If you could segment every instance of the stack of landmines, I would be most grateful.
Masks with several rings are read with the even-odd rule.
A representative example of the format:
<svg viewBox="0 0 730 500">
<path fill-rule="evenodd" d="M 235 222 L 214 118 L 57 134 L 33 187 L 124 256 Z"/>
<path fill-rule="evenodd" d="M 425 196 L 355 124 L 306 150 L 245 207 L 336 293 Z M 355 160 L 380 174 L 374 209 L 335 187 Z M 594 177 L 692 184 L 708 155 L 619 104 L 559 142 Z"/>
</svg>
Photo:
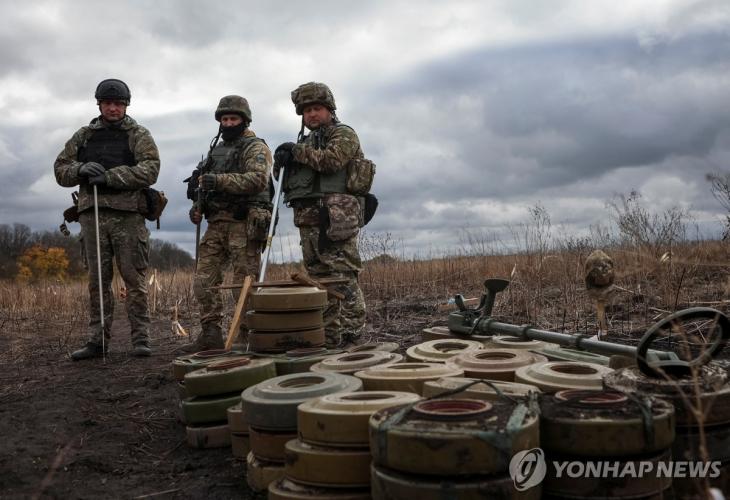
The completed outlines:
<svg viewBox="0 0 730 500">
<path fill-rule="evenodd" d="M 298 439 L 289 440 L 285 446 L 285 459 L 284 478 L 269 485 L 269 499 L 314 498 L 348 499 L 353 500 L 370 498 L 370 474 L 371 456 L 368 433 L 368 422 L 371 415 L 382 408 L 414 403 L 421 397 L 413 393 L 389 391 L 375 392 L 370 391 L 334 394 L 307 401 L 298 406 L 297 415 Z"/>
<path fill-rule="evenodd" d="M 355 377 L 333 373 L 294 373 L 273 378 L 262 382 L 245 390 L 241 395 L 243 413 L 249 428 L 249 436 L 250 452 L 247 456 L 246 481 L 254 491 L 265 491 L 270 483 L 284 477 L 286 455 L 285 446 L 287 442 L 297 438 L 297 407 L 305 401 L 330 394 L 358 391 L 362 390 L 362 382 Z"/>
<path fill-rule="evenodd" d="M 253 359 L 235 352 L 217 351 L 208 351 L 177 359 L 173 364 L 173 371 L 178 379 L 182 373 L 184 379 L 180 382 L 181 410 L 181 419 L 186 425 L 186 432 L 188 445 L 195 448 L 213 448 L 231 446 L 231 432 L 229 426 L 228 408 L 240 403 L 242 390 L 276 376 L 275 362 L 270 359 Z M 198 368 L 184 373 L 190 367 Z"/>
<path fill-rule="evenodd" d="M 251 294 L 250 301 L 251 310 L 246 313 L 246 324 L 249 329 L 249 350 L 259 353 L 282 353 L 292 349 L 319 347 L 324 345 L 325 339 L 323 320 L 323 310 L 327 305 L 327 291 L 312 287 L 265 287 L 258 289 Z"/>
</svg>

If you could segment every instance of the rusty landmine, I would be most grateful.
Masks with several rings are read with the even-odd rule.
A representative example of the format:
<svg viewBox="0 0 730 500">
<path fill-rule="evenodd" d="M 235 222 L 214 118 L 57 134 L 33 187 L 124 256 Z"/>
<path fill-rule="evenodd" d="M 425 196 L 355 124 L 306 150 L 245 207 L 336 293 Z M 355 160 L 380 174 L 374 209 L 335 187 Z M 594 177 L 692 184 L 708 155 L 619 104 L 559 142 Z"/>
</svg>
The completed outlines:
<svg viewBox="0 0 730 500">
<path fill-rule="evenodd" d="M 448 478 L 442 477 L 435 478 L 430 475 L 418 475 L 406 474 L 390 469 L 373 465 L 371 469 L 372 499 L 405 500 L 441 500 L 448 499 L 471 500 L 498 499 L 523 500 L 541 500 L 541 489 L 540 484 L 525 491 L 517 491 L 510 476 L 503 473 L 489 476 L 471 476 L 464 478 L 452 477 Z"/>
<path fill-rule="evenodd" d="M 227 408 L 227 419 L 229 427 L 232 433 L 244 434 L 248 434 L 249 430 L 249 425 L 242 407 L 242 402 L 239 402 L 235 405 Z"/>
<path fill-rule="evenodd" d="M 426 328 L 422 330 L 422 338 L 424 341 L 437 340 L 451 339 L 474 340 L 479 341 L 484 343 L 488 341 L 493 337 L 490 335 L 481 335 L 477 334 L 471 335 L 460 334 L 452 332 L 446 326 L 436 326 L 434 327 Z"/>
<path fill-rule="evenodd" d="M 260 331 L 283 332 L 298 331 L 323 327 L 322 309 L 310 311 L 284 312 L 264 312 L 248 311 L 246 314 L 246 324 L 250 329 Z"/>
<path fill-rule="evenodd" d="M 250 450 L 256 458 L 273 462 L 284 462 L 285 458 L 285 446 L 288 441 L 296 439 L 297 435 L 296 431 L 288 431 L 278 432 L 262 430 L 255 427 L 250 427 L 249 434 L 249 442 Z"/>
<path fill-rule="evenodd" d="M 460 354 L 480 350 L 484 347 L 481 342 L 473 340 L 466 340 L 454 339 L 452 340 L 434 340 L 421 343 L 410 347 L 406 350 L 406 354 L 409 360 L 416 362 L 426 362 L 441 363 L 454 356 Z"/>
<path fill-rule="evenodd" d="M 557 347 L 557 345 L 541 341 L 512 336 L 500 335 L 493 335 L 485 344 L 485 349 L 524 349 L 535 350 L 554 347 Z"/>
<path fill-rule="evenodd" d="M 317 486 L 348 487 L 367 487 L 370 481 L 369 472 L 371 460 L 370 452 L 368 446 L 347 448 L 337 447 L 328 447 L 308 444 L 297 439 L 292 439 L 285 444 L 285 452 L 286 458 L 285 473 L 286 477 L 299 483 Z"/>
<path fill-rule="evenodd" d="M 713 425 L 730 424 L 730 362 L 722 360 L 709 363 L 700 368 L 699 375 L 695 381 L 692 377 L 669 380 L 651 378 L 645 375 L 636 367 L 622 368 L 604 377 L 604 386 L 622 392 L 634 395 L 638 397 L 657 396 L 669 401 L 674 405 L 676 422 L 678 426 L 697 426 L 696 421 L 691 411 L 686 408 L 685 397 L 695 405 L 696 391 L 700 391 L 700 399 L 705 415 L 704 425 Z"/>
<path fill-rule="evenodd" d="M 240 458 L 245 458 L 251 450 L 250 448 L 249 435 L 248 433 L 235 433 L 231 432 L 230 436 L 231 446 L 233 456 Z"/>
<path fill-rule="evenodd" d="M 570 472 L 564 473 L 559 478 L 553 463 L 565 461 L 572 463 L 567 466 L 579 470 L 587 468 L 586 459 L 570 455 L 546 454 L 547 473 L 542 484 L 545 498 L 574 499 L 594 498 L 627 499 L 667 498 L 666 494 L 672 486 L 672 477 L 664 477 L 655 473 L 645 474 L 640 477 L 618 474 L 606 477 L 585 477 L 581 474 L 576 477 L 571 477 Z M 641 462 L 652 462 L 652 471 L 657 471 L 659 462 L 669 462 L 672 458 L 670 450 L 666 450 L 660 453 L 623 460 L 610 460 L 611 464 L 617 464 L 618 471 L 622 471 L 626 466 L 635 471 L 641 470 Z M 600 455 L 593 460 L 606 460 Z"/>
<path fill-rule="evenodd" d="M 249 347 L 252 351 L 263 353 L 282 353 L 303 348 L 322 348 L 325 342 L 325 333 L 323 328 L 315 328 L 313 329 L 283 332 L 261 331 L 251 330 L 249 333 Z"/>
<path fill-rule="evenodd" d="M 470 378 L 445 377 L 434 381 L 429 381 L 424 384 L 423 397 L 430 398 L 436 396 L 454 399 L 466 398 L 491 401 L 497 399 L 502 399 L 505 395 L 513 399 L 524 400 L 532 393 L 537 393 L 541 391 L 535 386 L 511 382 Z M 464 390 L 457 392 L 459 388 L 467 387 Z M 442 395 L 450 392 L 449 396 Z"/>
<path fill-rule="evenodd" d="M 376 465 L 407 473 L 444 476 L 482 475 L 504 473 L 508 468 L 510 458 L 517 452 L 539 446 L 539 424 L 538 415 L 523 404 L 515 403 L 506 399 L 487 402 L 476 400 L 457 400 L 456 407 L 428 406 L 429 403 L 450 404 L 455 400 L 437 400 L 379 410 L 370 419 L 370 443 L 374 461 Z M 467 419 L 442 419 L 441 416 L 452 411 L 457 412 L 474 412 L 473 416 Z M 415 410 L 416 405 L 427 410 Z M 434 419 L 434 411 L 438 417 Z"/>
<path fill-rule="evenodd" d="M 324 347 L 312 347 L 308 348 L 300 348 L 288 350 L 285 353 L 272 356 L 276 364 L 277 376 L 298 373 L 308 372 L 311 366 L 330 356 L 340 354 L 344 351 L 335 349 L 328 349 Z"/>
<path fill-rule="evenodd" d="M 392 365 L 372 367 L 368 369 L 356 372 L 354 375 L 363 381 L 364 389 L 370 391 L 404 391 L 422 394 L 424 383 L 430 380 L 435 380 L 445 377 L 463 377 L 463 370 L 449 367 L 442 363 L 397 363 Z"/>
<path fill-rule="evenodd" d="M 371 415 L 382 408 L 414 403 L 421 399 L 418 395 L 408 392 L 382 391 L 374 392 L 360 392 L 333 394 L 324 396 L 306 401 L 298 406 L 297 410 L 298 414 L 297 425 L 300 439 L 304 442 L 326 446 L 368 446 L 369 439 L 368 432 L 368 423 Z"/>
<path fill-rule="evenodd" d="M 450 358 L 446 362 L 447 366 L 454 366 L 464 370 L 465 377 L 482 378 L 514 382 L 516 368 L 540 362 L 547 362 L 547 357 L 524 350 L 496 349 L 484 349 L 478 351 L 462 353 Z"/>
<path fill-rule="evenodd" d="M 269 485 L 273 482 L 283 478 L 285 469 L 283 464 L 259 459 L 250 451 L 246 457 L 246 481 L 249 487 L 256 492 L 261 492 L 267 490 Z"/>
<path fill-rule="evenodd" d="M 515 381 L 538 386 L 542 391 L 551 393 L 566 389 L 601 390 L 603 384 L 602 379 L 613 370 L 605 366 L 580 362 L 568 362 L 559 361 L 553 362 L 539 363 L 518 368 L 515 372 Z"/>
<path fill-rule="evenodd" d="M 346 351 L 351 353 L 377 351 L 394 352 L 400 347 L 398 343 L 394 342 L 371 342 L 363 344 L 357 345 L 348 348 Z"/>
<path fill-rule="evenodd" d="M 725 463 L 730 463 L 730 425 L 719 425 L 717 426 L 708 426 L 703 429 L 704 433 L 704 440 L 708 461 L 719 461 Z M 702 454 L 700 450 L 700 445 L 702 442 L 702 437 L 697 427 L 677 427 L 675 440 L 672 446 L 672 452 L 674 460 L 686 460 L 691 461 L 702 460 Z"/>
<path fill-rule="evenodd" d="M 195 426 L 186 426 L 186 439 L 189 447 L 201 449 L 231 447 L 230 431 L 227 424 L 213 424 L 215 425 Z"/>
<path fill-rule="evenodd" d="M 327 304 L 327 291 L 319 289 L 315 287 L 267 287 L 253 291 L 250 297 L 252 309 L 258 311 L 276 312 L 283 311 L 303 311 L 324 308 Z"/>
<path fill-rule="evenodd" d="M 201 351 L 190 355 L 180 356 L 172 361 L 172 365 L 173 375 L 176 380 L 182 381 L 186 373 L 205 367 L 212 362 L 224 359 L 234 359 L 238 357 L 243 357 L 249 353 L 242 351 L 238 351 L 234 350 L 230 351 L 222 350 L 211 350 L 207 351 Z"/>
<path fill-rule="evenodd" d="M 367 351 L 369 352 L 345 353 L 331 356 L 311 366 L 310 371 L 315 372 L 330 372 L 346 374 L 354 374 L 355 372 L 376 366 L 388 366 L 399 362 L 403 360 L 403 356 L 399 354 L 383 351 Z"/>
<path fill-rule="evenodd" d="M 269 485 L 268 494 L 268 500 L 371 500 L 370 488 L 331 488 L 311 486 L 301 484 L 286 478 L 284 478 Z"/>
<path fill-rule="evenodd" d="M 485 401 L 466 399 L 454 399 L 452 400 L 441 400 L 423 401 L 418 403 L 414 406 L 412 411 L 424 419 L 452 421 L 468 420 L 484 416 L 493 406 Z"/>
<path fill-rule="evenodd" d="M 670 448 L 675 436 L 674 407 L 666 401 L 654 397 L 647 402 L 628 397 L 616 391 L 597 391 L 567 390 L 551 395 L 540 395 L 541 419 L 540 424 L 541 446 L 546 452 L 566 454 L 583 457 L 606 456 L 617 457 L 656 453 Z"/>
</svg>

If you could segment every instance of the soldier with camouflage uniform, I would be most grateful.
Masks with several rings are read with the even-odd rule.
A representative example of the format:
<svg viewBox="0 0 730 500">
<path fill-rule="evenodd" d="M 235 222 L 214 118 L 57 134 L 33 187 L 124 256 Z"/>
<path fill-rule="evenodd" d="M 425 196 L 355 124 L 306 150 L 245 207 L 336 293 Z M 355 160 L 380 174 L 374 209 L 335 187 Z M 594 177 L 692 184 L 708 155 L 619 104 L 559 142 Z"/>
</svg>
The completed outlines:
<svg viewBox="0 0 730 500">
<path fill-rule="evenodd" d="M 139 209 L 145 205 L 143 190 L 156 182 L 160 166 L 158 149 L 149 131 L 126 114 L 126 109 L 130 102 L 131 94 L 126 84 L 118 79 L 107 79 L 98 84 L 95 95 L 101 115 L 77 131 L 67 143 L 55 161 L 54 172 L 58 184 L 65 187 L 79 186 L 78 210 L 82 237 L 89 275 L 90 317 L 90 335 L 85 347 L 73 352 L 71 358 L 77 360 L 103 356 L 102 345 L 108 349 L 114 306 L 112 283 L 114 258 L 127 290 L 126 308 L 131 328 L 132 356 L 150 356 L 149 337 L 150 320 L 145 277 L 149 258 L 149 233 Z M 98 193 L 100 255 L 97 255 L 93 187 L 97 185 Z M 99 299 L 100 291 L 104 301 L 104 332 L 102 332 Z M 103 290 L 99 290 L 96 258 L 100 258 Z"/>
<path fill-rule="evenodd" d="M 224 343 L 220 324 L 222 317 L 222 303 L 219 290 L 212 288 L 222 284 L 224 267 L 231 264 L 234 283 L 242 283 L 246 275 L 257 276 L 262 246 L 266 239 L 272 208 L 269 191 L 269 179 L 272 162 L 271 152 L 263 139 L 258 138 L 248 127 L 253 119 L 247 99 L 234 95 L 222 97 L 215 113 L 215 119 L 220 122 L 219 134 L 223 141 L 212 147 L 208 159 L 203 161 L 191 178 L 191 188 L 195 187 L 196 178 L 200 189 L 190 197 L 196 199 L 190 211 L 190 221 L 199 225 L 203 214 L 209 224 L 200 245 L 193 291 L 200 306 L 202 332 L 195 342 L 183 347 L 184 352 L 224 348 Z"/>
<path fill-rule="evenodd" d="M 283 188 L 286 202 L 294 209 L 294 224 L 299 228 L 304 265 L 312 278 L 347 278 L 347 283 L 338 288 L 345 296 L 344 300 L 331 299 L 324 313 L 325 329 L 328 347 L 336 346 L 343 340 L 352 341 L 359 337 L 366 318 L 364 297 L 358 283 L 358 275 L 363 268 L 358 248 L 358 232 L 362 224 L 362 200 L 347 190 L 347 167 L 355 160 L 364 158 L 357 135 L 352 128 L 339 122 L 335 114 L 336 106 L 332 92 L 324 83 L 309 82 L 298 87 L 291 95 L 297 114 L 302 116 L 302 126 L 297 143 L 285 143 L 277 147 L 275 168 L 286 166 Z M 304 126 L 312 132 L 304 136 Z"/>
</svg>

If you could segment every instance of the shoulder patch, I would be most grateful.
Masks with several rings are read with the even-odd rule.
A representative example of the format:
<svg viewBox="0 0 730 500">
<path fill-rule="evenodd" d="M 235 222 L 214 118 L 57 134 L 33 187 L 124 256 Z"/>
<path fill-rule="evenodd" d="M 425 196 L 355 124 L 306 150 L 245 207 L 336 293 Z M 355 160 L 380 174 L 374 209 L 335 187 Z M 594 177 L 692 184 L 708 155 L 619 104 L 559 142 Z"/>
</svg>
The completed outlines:
<svg viewBox="0 0 730 500">
<path fill-rule="evenodd" d="M 258 163 L 264 163 L 266 162 L 266 158 L 264 154 L 262 153 L 260 153 L 256 155 L 255 160 Z"/>
</svg>

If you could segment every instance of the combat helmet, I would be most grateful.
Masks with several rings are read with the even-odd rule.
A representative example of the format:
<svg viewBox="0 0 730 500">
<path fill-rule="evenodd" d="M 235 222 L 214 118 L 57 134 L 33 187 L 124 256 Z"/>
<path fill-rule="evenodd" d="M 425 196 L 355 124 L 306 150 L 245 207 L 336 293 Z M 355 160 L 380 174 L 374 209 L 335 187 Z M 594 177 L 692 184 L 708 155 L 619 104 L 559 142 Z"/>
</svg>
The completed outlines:
<svg viewBox="0 0 730 500">
<path fill-rule="evenodd" d="M 215 118 L 218 122 L 224 114 L 239 114 L 243 119 L 249 123 L 252 121 L 252 116 L 250 107 L 246 99 L 237 95 L 230 95 L 222 97 L 215 112 Z"/>
<path fill-rule="evenodd" d="M 335 99 L 330 89 L 326 84 L 317 82 L 309 82 L 299 86 L 298 88 L 291 92 L 291 97 L 292 101 L 295 105 L 296 113 L 302 115 L 304 107 L 313 104 L 320 104 L 325 106 L 332 112 L 336 110 Z"/>
<path fill-rule="evenodd" d="M 128 86 L 122 81 L 118 79 L 105 79 L 96 86 L 95 96 L 97 103 L 102 100 L 115 100 L 124 101 L 128 106 L 131 99 L 131 93 Z"/>
</svg>

